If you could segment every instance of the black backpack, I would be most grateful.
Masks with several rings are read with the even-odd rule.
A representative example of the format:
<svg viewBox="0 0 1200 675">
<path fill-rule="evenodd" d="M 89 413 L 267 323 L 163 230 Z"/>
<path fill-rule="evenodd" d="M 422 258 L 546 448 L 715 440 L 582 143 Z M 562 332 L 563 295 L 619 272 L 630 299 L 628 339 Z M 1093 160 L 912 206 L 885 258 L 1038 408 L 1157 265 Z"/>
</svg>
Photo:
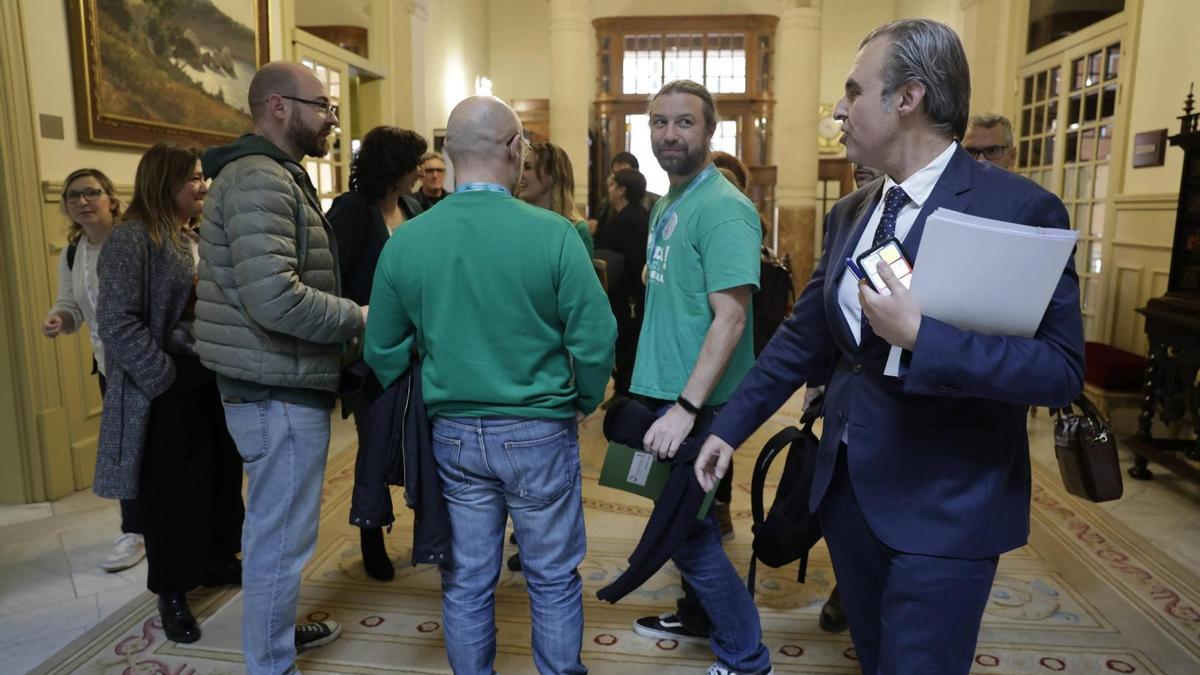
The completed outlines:
<svg viewBox="0 0 1200 675">
<path fill-rule="evenodd" d="M 801 561 L 796 581 L 804 582 L 809 550 L 822 536 L 817 515 L 810 512 L 808 505 L 819 440 L 813 431 L 813 424 L 822 414 L 823 394 L 813 400 L 800 420 L 801 428 L 789 427 L 779 432 L 768 441 L 759 455 L 753 473 L 751 491 L 753 550 L 748 577 L 748 590 L 754 596 L 757 560 L 773 568 L 778 568 L 797 560 Z M 772 462 L 785 448 L 789 449 L 774 501 L 764 516 L 764 493 L 766 478 Z"/>
<path fill-rule="evenodd" d="M 783 321 L 790 315 L 795 299 L 795 295 L 790 268 L 787 263 L 773 256 L 760 261 L 760 289 L 752 298 L 753 316 L 753 353 L 757 357 Z"/>
</svg>

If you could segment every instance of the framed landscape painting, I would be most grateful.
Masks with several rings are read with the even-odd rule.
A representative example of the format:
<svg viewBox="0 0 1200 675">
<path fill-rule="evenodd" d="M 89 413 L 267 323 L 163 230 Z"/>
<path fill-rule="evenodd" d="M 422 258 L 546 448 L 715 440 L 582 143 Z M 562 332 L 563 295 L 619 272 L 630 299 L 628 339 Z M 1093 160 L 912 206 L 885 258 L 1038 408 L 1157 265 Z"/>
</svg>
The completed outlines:
<svg viewBox="0 0 1200 675">
<path fill-rule="evenodd" d="M 257 68 L 268 60 L 267 0 L 68 0 L 72 61 L 79 140 L 90 143 L 143 147 L 162 141 L 204 146 L 224 143 L 253 129 L 247 101 L 248 86 Z"/>
</svg>

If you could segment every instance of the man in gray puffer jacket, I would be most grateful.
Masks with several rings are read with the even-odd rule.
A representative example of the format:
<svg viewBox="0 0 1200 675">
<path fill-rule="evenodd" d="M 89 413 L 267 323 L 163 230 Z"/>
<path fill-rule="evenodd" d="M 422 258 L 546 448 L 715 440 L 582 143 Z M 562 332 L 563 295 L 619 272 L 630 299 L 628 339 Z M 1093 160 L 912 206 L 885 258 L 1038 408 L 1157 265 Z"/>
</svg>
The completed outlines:
<svg viewBox="0 0 1200 675">
<path fill-rule="evenodd" d="M 217 373 L 228 428 L 243 458 L 249 479 L 247 507 L 242 546 L 244 605 L 242 645 L 249 674 L 293 672 L 296 651 L 330 642 L 341 633 L 336 621 L 295 625 L 301 571 L 315 546 L 332 408 L 339 376 L 342 345 L 363 331 L 368 310 L 340 296 L 336 241 L 300 160 L 325 155 L 328 136 L 338 119 L 322 82 L 299 64 L 275 62 L 262 67 L 252 80 L 248 97 L 256 129 L 231 144 L 206 151 L 202 161 L 205 174 L 213 179 L 202 220 L 195 331 L 196 349 L 204 365 Z"/>
</svg>

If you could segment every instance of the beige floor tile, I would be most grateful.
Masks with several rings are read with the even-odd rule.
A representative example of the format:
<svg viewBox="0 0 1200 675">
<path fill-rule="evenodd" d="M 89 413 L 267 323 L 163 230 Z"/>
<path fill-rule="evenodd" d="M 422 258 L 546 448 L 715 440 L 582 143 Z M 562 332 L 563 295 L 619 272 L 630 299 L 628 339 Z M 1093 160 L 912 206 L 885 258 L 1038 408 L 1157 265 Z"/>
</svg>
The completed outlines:
<svg viewBox="0 0 1200 675">
<path fill-rule="evenodd" d="M 74 598 L 68 601 L 22 612 L 14 615 L 0 616 L 0 671 L 7 673 L 24 673 L 36 666 L 58 650 L 97 624 L 101 620 L 95 597 L 78 599 Z"/>
<path fill-rule="evenodd" d="M 3 566 L 0 570 L 0 617 L 41 609 L 77 599 L 70 573 L 69 564 L 60 542 L 56 536 L 41 536 L 32 541 L 12 543 L 2 547 L 0 556 Z"/>
<path fill-rule="evenodd" d="M 33 504 L 0 506 L 0 527 L 41 519 L 54 515 L 51 503 L 42 502 Z"/>
</svg>

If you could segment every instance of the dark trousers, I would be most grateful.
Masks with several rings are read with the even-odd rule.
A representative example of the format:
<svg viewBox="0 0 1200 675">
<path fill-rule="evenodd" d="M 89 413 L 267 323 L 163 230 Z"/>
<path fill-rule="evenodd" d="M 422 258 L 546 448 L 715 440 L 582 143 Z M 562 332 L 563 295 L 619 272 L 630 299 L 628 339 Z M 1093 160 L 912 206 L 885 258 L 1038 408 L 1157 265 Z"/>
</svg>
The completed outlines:
<svg viewBox="0 0 1200 675">
<path fill-rule="evenodd" d="M 628 396 L 636 356 L 642 321 L 640 308 L 635 305 L 632 309 L 628 300 L 625 296 L 613 296 L 611 305 L 617 322 L 617 339 L 615 345 L 614 374 L 614 393 L 619 396 Z"/>
<path fill-rule="evenodd" d="M 861 510 L 847 471 L 846 448 L 842 445 L 830 485 L 818 510 L 821 524 L 830 553 L 860 666 L 864 674 L 967 674 L 971 668 L 980 625 L 997 567 L 998 557 L 979 559 L 961 559 L 903 553 L 887 546 L 873 532 Z"/>
<path fill-rule="evenodd" d="M 121 499 L 120 503 L 121 517 L 121 529 L 122 533 L 144 534 L 144 526 L 140 508 L 136 499 Z M 97 375 L 102 400 L 106 392 L 106 379 L 104 375 L 99 373 L 94 359 L 93 371 Z"/>
<path fill-rule="evenodd" d="M 147 587 L 154 593 L 186 592 L 198 586 L 211 564 L 231 560 L 239 553 L 244 510 L 241 494 L 243 464 L 225 424 L 224 413 L 213 373 L 203 368 L 195 357 L 173 357 L 177 372 L 174 384 L 152 403 L 140 475 L 139 501 L 144 519 L 148 567 Z"/>
</svg>

